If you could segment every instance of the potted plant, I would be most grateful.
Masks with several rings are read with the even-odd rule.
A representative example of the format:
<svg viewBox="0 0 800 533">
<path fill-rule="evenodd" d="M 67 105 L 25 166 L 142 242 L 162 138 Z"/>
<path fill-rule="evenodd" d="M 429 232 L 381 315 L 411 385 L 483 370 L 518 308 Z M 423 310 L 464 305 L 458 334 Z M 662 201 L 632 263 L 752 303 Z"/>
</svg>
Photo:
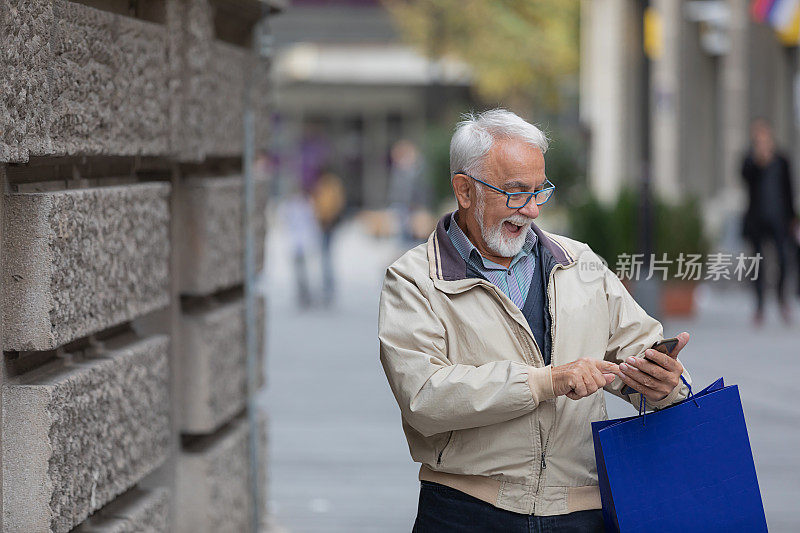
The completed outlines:
<svg viewBox="0 0 800 533">
<path fill-rule="evenodd" d="M 708 242 L 704 234 L 699 202 L 694 198 L 688 198 L 678 203 L 656 202 L 656 247 L 659 257 L 664 253 L 673 261 L 669 264 L 667 280 L 662 286 L 661 295 L 662 312 L 666 316 L 692 316 L 695 310 L 695 290 L 699 280 L 686 279 L 686 267 L 679 262 L 682 253 L 684 258 L 692 255 L 699 256 L 704 259 L 709 249 Z"/>
<path fill-rule="evenodd" d="M 684 260 L 690 254 L 699 254 L 704 258 L 709 246 L 704 235 L 699 205 L 695 198 L 687 198 L 677 203 L 668 203 L 657 199 L 654 203 L 654 217 L 655 259 L 660 260 L 665 252 L 668 261 L 666 265 L 667 275 L 661 289 L 661 301 L 662 313 L 666 316 L 690 316 L 695 310 L 694 297 L 697 280 L 683 279 L 679 259 L 683 253 Z M 617 262 L 621 255 L 637 253 L 639 199 L 635 191 L 626 188 L 614 204 L 604 205 L 591 195 L 569 210 L 571 231 L 573 237 L 589 244 L 595 252 L 608 262 L 609 267 L 618 274 L 621 267 Z M 631 280 L 623 277 L 622 282 L 633 293 Z M 643 278 L 648 273 L 642 270 L 640 274 Z"/>
</svg>

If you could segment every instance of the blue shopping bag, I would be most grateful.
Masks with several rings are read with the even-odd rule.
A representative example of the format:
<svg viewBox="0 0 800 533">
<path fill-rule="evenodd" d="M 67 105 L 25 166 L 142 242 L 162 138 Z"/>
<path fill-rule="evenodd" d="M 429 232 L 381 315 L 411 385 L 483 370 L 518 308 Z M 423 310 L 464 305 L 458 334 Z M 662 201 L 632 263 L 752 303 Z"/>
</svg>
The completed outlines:
<svg viewBox="0 0 800 533">
<path fill-rule="evenodd" d="M 679 403 L 654 413 L 620 419 L 592 422 L 592 429 L 604 518 L 607 531 L 624 533 L 635 532 L 766 532 L 767 527 L 752 454 L 737 386 L 725 386 L 721 378 L 707 388 Z"/>
</svg>

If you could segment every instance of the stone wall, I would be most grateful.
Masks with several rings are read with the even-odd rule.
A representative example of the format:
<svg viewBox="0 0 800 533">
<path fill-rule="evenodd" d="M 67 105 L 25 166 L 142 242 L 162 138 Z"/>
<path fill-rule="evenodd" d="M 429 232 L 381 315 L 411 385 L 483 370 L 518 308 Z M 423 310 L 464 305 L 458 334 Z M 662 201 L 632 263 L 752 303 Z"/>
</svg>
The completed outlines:
<svg viewBox="0 0 800 533">
<path fill-rule="evenodd" d="M 216 9 L 216 0 L 141 0 L 132 3 L 109 0 L 0 0 L 0 178 L 3 182 L 1 271 L 2 337 L 2 508 L 0 530 L 7 532 L 253 532 L 253 505 L 258 505 L 261 530 L 266 530 L 266 417 L 260 412 L 253 439 L 248 416 L 247 334 L 255 335 L 258 387 L 264 386 L 264 301 L 254 300 L 256 331 L 247 332 L 243 208 L 244 111 L 249 105 L 254 111 L 256 148 L 265 149 L 269 109 L 268 61 L 252 49 L 258 18 L 273 14 L 279 2 L 237 1 L 238 10 Z M 249 228 L 254 234 L 255 272 L 262 269 L 269 176 L 253 175 L 257 215 Z M 257 443 L 258 465 L 250 465 L 250 443 Z M 252 475 L 256 475 L 261 500 L 252 500 Z"/>
</svg>

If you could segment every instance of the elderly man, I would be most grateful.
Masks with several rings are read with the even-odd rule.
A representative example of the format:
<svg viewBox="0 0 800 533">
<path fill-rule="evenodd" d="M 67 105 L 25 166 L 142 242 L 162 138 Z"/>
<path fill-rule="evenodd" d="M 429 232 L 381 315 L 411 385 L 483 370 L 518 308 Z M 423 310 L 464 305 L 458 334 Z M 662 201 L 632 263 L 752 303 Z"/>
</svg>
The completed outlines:
<svg viewBox="0 0 800 533">
<path fill-rule="evenodd" d="M 402 424 L 413 460 L 421 463 L 419 478 L 421 486 L 414 532 L 603 531 L 601 508 L 590 423 L 607 417 L 602 389 L 618 395 L 638 406 L 641 392 L 649 409 L 660 409 L 686 397 L 688 390 L 679 377 L 690 379 L 676 356 L 689 340 L 688 332 L 680 333 L 678 345 L 669 356 L 649 348 L 664 338 L 661 324 L 641 310 L 618 279 L 585 244 L 541 230 L 533 222 L 555 188 L 545 177 L 546 136 L 537 128 L 507 110 L 494 109 L 460 122 L 452 138 L 450 150 L 451 182 L 459 209 L 443 217 L 426 243 L 407 252 L 386 270 L 379 311 L 380 359 L 402 414 Z"/>
</svg>

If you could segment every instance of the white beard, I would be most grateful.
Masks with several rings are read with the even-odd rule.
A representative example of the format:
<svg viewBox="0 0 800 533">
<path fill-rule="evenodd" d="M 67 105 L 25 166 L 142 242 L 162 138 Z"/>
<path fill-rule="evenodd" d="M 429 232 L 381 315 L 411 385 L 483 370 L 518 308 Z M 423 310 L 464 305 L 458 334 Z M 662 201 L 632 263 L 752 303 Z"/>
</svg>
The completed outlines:
<svg viewBox="0 0 800 533">
<path fill-rule="evenodd" d="M 524 245 L 528 231 L 533 220 L 518 213 L 503 219 L 495 226 L 488 228 L 484 226 L 484 192 L 477 188 L 476 213 L 481 235 L 489 250 L 501 257 L 512 257 L 519 253 Z M 507 221 L 522 227 L 519 236 L 507 238 L 503 235 L 503 223 Z"/>
</svg>

